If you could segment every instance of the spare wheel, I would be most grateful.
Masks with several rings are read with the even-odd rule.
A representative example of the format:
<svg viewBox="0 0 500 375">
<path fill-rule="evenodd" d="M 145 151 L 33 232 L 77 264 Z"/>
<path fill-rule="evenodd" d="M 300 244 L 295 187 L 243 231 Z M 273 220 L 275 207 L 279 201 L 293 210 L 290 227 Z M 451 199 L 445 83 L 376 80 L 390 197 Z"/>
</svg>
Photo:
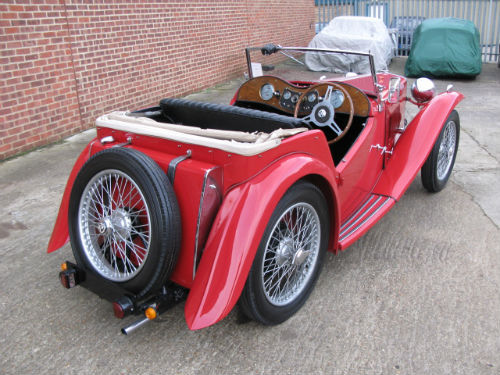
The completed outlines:
<svg viewBox="0 0 500 375">
<path fill-rule="evenodd" d="M 111 148 L 98 153 L 88 160 L 78 174 L 72 189 L 69 207 L 69 231 L 72 248 L 77 263 L 94 272 L 101 277 L 118 284 L 138 297 L 143 297 L 157 290 L 163 286 L 174 268 L 180 248 L 181 228 L 179 209 L 172 185 L 162 170 L 151 158 L 136 150 L 125 148 Z"/>
</svg>

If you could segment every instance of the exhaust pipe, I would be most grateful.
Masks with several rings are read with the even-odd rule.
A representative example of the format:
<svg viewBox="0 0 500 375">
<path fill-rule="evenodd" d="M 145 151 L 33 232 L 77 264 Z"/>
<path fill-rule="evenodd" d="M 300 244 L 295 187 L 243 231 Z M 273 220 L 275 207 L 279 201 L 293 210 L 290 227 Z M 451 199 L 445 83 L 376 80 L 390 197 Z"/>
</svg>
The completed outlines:
<svg viewBox="0 0 500 375">
<path fill-rule="evenodd" d="M 158 316 L 174 306 L 178 303 L 185 300 L 187 295 L 187 290 L 181 287 L 179 287 L 167 290 L 165 286 L 162 292 L 147 302 L 136 307 L 129 297 L 124 297 L 120 299 L 113 304 L 115 314 L 119 319 L 132 313 L 144 312 L 143 317 L 131 324 L 121 329 L 121 331 L 124 335 L 128 335 L 137 329 L 145 325 L 148 321 L 156 319 Z"/>
<path fill-rule="evenodd" d="M 129 325 L 121 329 L 121 331 L 124 335 L 128 335 L 137 329 L 145 324 L 150 321 L 150 319 L 146 317 L 144 317 Z"/>
</svg>

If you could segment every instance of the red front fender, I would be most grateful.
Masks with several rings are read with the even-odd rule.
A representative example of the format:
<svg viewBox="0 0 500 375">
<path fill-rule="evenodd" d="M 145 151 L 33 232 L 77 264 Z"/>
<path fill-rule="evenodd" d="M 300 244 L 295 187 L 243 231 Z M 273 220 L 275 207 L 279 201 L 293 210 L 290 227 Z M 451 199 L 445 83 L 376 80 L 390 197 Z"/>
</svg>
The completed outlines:
<svg viewBox="0 0 500 375">
<path fill-rule="evenodd" d="M 47 252 L 50 253 L 65 245 L 69 241 L 68 222 L 68 210 L 71 191 L 75 180 L 80 170 L 90 156 L 90 150 L 95 140 L 95 139 L 89 143 L 82 152 L 75 163 L 68 179 L 54 227 L 48 246 Z"/>
<path fill-rule="evenodd" d="M 431 151 L 434 144 L 440 133 L 445 121 L 455 107 L 464 97 L 461 93 L 453 92 L 441 94 L 432 99 L 430 103 L 418 113 L 401 136 L 394 148 L 393 153 L 374 191 L 377 194 L 389 196 L 397 200 L 399 200 L 418 173 Z"/>
<path fill-rule="evenodd" d="M 227 315 L 235 305 L 241 293 L 266 226 L 277 204 L 288 188 L 298 180 L 309 175 L 319 175 L 329 184 L 332 195 L 332 235 L 337 239 L 339 227 L 340 207 L 336 200 L 337 196 L 334 171 L 322 162 L 309 155 L 292 155 L 280 160 L 249 181 L 234 188 L 226 196 L 214 223 L 185 306 L 185 318 L 190 329 L 200 329 L 216 323 Z"/>
</svg>

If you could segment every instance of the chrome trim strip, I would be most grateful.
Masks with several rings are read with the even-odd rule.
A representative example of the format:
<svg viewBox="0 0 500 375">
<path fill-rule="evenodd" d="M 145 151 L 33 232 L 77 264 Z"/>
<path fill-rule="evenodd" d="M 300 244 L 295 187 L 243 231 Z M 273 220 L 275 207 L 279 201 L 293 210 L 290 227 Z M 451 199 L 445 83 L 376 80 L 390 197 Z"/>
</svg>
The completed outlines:
<svg viewBox="0 0 500 375">
<path fill-rule="evenodd" d="M 367 212 L 368 212 L 374 208 L 382 198 L 380 195 L 366 210 L 361 211 L 361 209 L 357 211 L 359 212 L 357 213 L 362 212 L 362 214 L 358 216 L 356 220 L 355 220 L 346 228 L 344 228 L 340 234 L 340 236 L 342 236 L 358 223 L 361 222 L 359 221 L 364 222 L 364 218 Z M 375 195 L 373 195 L 369 198 L 375 197 Z"/>
<path fill-rule="evenodd" d="M 344 222 L 340 229 L 340 235 L 346 231 L 344 229 L 353 222 L 360 212 L 363 212 L 365 207 L 375 198 L 375 195 L 370 195 L 368 199 L 364 202 L 360 208 L 349 217 L 349 219 Z M 364 215 L 360 215 L 361 218 Z"/>
<path fill-rule="evenodd" d="M 195 246 L 193 260 L 193 279 L 194 281 L 197 266 L 199 249 L 198 245 L 200 228 L 201 223 L 201 219 L 203 204 L 205 196 L 208 178 L 211 172 L 220 167 L 215 166 L 205 172 L 199 206 L 197 222 L 195 238 Z"/>
<path fill-rule="evenodd" d="M 167 172 L 167 176 L 170 181 L 173 185 L 174 182 L 176 169 L 179 163 L 191 157 L 191 150 L 187 150 L 187 151 L 186 155 L 182 155 L 171 160 L 169 164 Z"/>
<path fill-rule="evenodd" d="M 357 231 L 369 220 L 383 207 L 388 203 L 391 198 L 392 197 L 386 197 L 386 200 L 379 205 L 369 216 L 364 219 L 361 223 L 348 233 L 343 236 L 339 238 L 339 241 L 343 241 L 352 235 Z M 377 199 L 377 203 L 381 198 L 382 200 L 383 196 L 379 196 L 380 197 Z M 372 208 L 371 206 L 370 209 Z"/>
</svg>

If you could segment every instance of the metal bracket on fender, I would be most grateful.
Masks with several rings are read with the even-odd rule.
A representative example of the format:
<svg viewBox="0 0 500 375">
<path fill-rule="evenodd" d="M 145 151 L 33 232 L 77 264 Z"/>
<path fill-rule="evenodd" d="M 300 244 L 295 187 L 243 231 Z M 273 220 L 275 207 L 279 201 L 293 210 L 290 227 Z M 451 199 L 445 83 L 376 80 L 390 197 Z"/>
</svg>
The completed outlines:
<svg viewBox="0 0 500 375">
<path fill-rule="evenodd" d="M 176 169 L 179 163 L 188 159 L 191 157 L 191 150 L 187 150 L 187 153 L 178 157 L 174 158 L 169 164 L 167 174 L 168 179 L 169 179 L 172 184 L 174 183 Z"/>
</svg>

